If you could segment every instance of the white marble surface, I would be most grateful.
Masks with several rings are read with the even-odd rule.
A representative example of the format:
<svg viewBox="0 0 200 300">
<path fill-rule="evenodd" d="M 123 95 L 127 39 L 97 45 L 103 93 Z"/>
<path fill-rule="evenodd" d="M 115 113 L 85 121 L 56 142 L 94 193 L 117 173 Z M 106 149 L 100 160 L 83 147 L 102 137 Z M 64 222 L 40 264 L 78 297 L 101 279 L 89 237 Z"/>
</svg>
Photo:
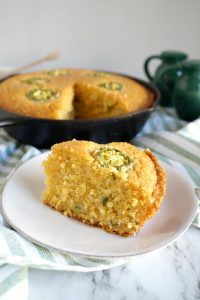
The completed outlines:
<svg viewBox="0 0 200 300">
<path fill-rule="evenodd" d="M 108 270 L 96 272 L 84 273 L 38 270 L 33 269 L 29 271 L 29 300 L 36 300 L 45 299 L 52 300 L 56 299 L 63 300 L 127 300 L 131 299 L 142 300 L 156 300 L 160 299 L 165 300 L 187 300 L 200 299 L 200 229 L 191 227 L 179 240 L 167 248 L 135 258 L 133 261 L 125 265 Z"/>
</svg>

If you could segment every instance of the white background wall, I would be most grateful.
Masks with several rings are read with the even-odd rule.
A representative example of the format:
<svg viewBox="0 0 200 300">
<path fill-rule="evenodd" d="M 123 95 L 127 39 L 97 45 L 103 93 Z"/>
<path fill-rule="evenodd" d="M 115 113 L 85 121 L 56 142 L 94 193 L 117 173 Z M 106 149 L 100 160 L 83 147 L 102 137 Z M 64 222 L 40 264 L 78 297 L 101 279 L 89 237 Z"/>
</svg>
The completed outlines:
<svg viewBox="0 0 200 300">
<path fill-rule="evenodd" d="M 59 50 L 61 54 L 59 61 L 44 65 L 43 67 L 51 67 L 66 66 L 95 68 L 123 72 L 144 78 L 143 69 L 143 61 L 148 55 L 158 53 L 165 49 L 177 49 L 188 52 L 192 58 L 200 58 L 200 0 L 0 0 L 0 65 L 17 66 L 38 58 L 53 50 Z"/>
</svg>

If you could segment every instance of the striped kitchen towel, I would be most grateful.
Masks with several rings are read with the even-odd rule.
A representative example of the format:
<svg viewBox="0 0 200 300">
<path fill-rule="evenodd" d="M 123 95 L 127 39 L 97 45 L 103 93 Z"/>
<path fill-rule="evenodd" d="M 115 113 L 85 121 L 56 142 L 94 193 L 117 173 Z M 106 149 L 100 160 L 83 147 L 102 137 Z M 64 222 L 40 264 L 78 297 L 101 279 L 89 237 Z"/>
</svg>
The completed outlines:
<svg viewBox="0 0 200 300">
<path fill-rule="evenodd" d="M 57 270 L 80 271 L 85 272 L 105 269 L 125 263 L 128 259 L 100 259 L 64 254 L 59 253 L 32 243 L 21 236 L 16 232 L 0 217 L 0 299 L 26 299 L 28 287 L 27 271 L 29 267 L 33 267 Z M 146 148 L 150 148 L 158 155 L 159 159 L 177 168 L 183 174 L 188 177 L 194 187 L 200 186 L 200 119 L 188 124 L 178 119 L 171 111 L 166 113 L 160 109 L 151 115 L 151 117 L 139 135 L 131 141 L 135 145 Z M 2 188 L 7 177 L 15 168 L 25 161 L 40 153 L 39 149 L 29 146 L 20 144 L 10 137 L 2 130 L 0 130 L 0 184 Z M 194 221 L 195 225 L 200 227 L 199 212 Z"/>
<path fill-rule="evenodd" d="M 138 137 L 132 141 L 134 144 L 145 148 L 149 147 L 155 152 L 173 159 L 183 163 L 194 168 L 195 169 L 200 170 L 200 119 L 188 124 L 185 124 L 174 116 L 173 117 L 164 113 L 159 112 L 154 115 L 149 121 L 143 130 L 143 134 Z M 183 124 L 185 126 L 179 126 Z M 159 128 L 159 130 L 156 129 Z"/>
</svg>

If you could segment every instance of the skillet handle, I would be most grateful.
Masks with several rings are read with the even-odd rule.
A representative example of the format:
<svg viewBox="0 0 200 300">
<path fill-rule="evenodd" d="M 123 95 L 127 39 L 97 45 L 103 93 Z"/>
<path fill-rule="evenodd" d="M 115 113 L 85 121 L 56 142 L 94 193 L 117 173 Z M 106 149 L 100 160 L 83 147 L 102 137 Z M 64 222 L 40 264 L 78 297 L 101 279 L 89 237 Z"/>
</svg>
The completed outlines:
<svg viewBox="0 0 200 300">
<path fill-rule="evenodd" d="M 0 110 L 0 128 L 12 126 L 24 124 L 28 124 L 28 121 L 34 120 L 32 118 L 24 116 L 18 115 L 14 113 L 1 109 Z"/>
<path fill-rule="evenodd" d="M 6 118 L 4 119 L 0 119 L 0 128 L 7 127 L 15 125 L 20 125 L 24 123 L 28 123 L 27 121 L 29 120 L 25 118 Z"/>
</svg>

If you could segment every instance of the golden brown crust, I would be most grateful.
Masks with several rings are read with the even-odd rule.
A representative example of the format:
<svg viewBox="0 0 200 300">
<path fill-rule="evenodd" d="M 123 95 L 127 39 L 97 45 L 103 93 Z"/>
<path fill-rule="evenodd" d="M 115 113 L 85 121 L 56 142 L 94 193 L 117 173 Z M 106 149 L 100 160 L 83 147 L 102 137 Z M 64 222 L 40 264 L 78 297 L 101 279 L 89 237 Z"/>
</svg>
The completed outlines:
<svg viewBox="0 0 200 300">
<path fill-rule="evenodd" d="M 150 107 L 153 104 L 154 96 L 152 92 L 137 82 L 124 77 L 108 73 L 104 73 L 99 77 L 93 77 L 89 75 L 94 72 L 90 70 L 63 69 L 68 73 L 64 76 L 52 76 L 44 72 L 38 72 L 19 75 L 6 80 L 0 84 L 0 108 L 13 112 L 40 118 L 67 119 L 71 117 L 72 104 L 74 106 L 76 118 L 100 118 L 120 115 Z M 57 99 L 41 103 L 37 101 L 32 101 L 25 96 L 32 90 L 38 88 L 42 88 L 56 90 L 60 95 Z M 119 82 L 124 88 L 120 91 L 110 90 L 99 86 L 103 83 L 109 83 L 111 82 Z M 47 82 L 30 84 L 26 82 L 32 78 L 41 78 Z"/>
<path fill-rule="evenodd" d="M 152 194 L 152 206 L 147 217 L 147 219 L 151 218 L 159 209 L 161 205 L 166 192 L 166 176 L 165 172 L 161 166 L 160 165 L 157 158 L 156 157 L 149 149 L 146 149 L 144 152 L 148 155 L 154 164 L 157 176 L 157 181 L 155 185 L 155 187 Z M 141 223 L 141 227 L 143 225 L 146 220 L 145 219 L 142 225 Z"/>
<path fill-rule="evenodd" d="M 145 152 L 151 159 L 154 164 L 157 175 L 157 183 L 153 192 L 152 196 L 155 200 L 154 202 L 155 208 L 159 208 L 163 198 L 166 192 L 166 175 L 163 169 L 160 165 L 157 158 L 156 157 L 148 148 Z"/>
</svg>

